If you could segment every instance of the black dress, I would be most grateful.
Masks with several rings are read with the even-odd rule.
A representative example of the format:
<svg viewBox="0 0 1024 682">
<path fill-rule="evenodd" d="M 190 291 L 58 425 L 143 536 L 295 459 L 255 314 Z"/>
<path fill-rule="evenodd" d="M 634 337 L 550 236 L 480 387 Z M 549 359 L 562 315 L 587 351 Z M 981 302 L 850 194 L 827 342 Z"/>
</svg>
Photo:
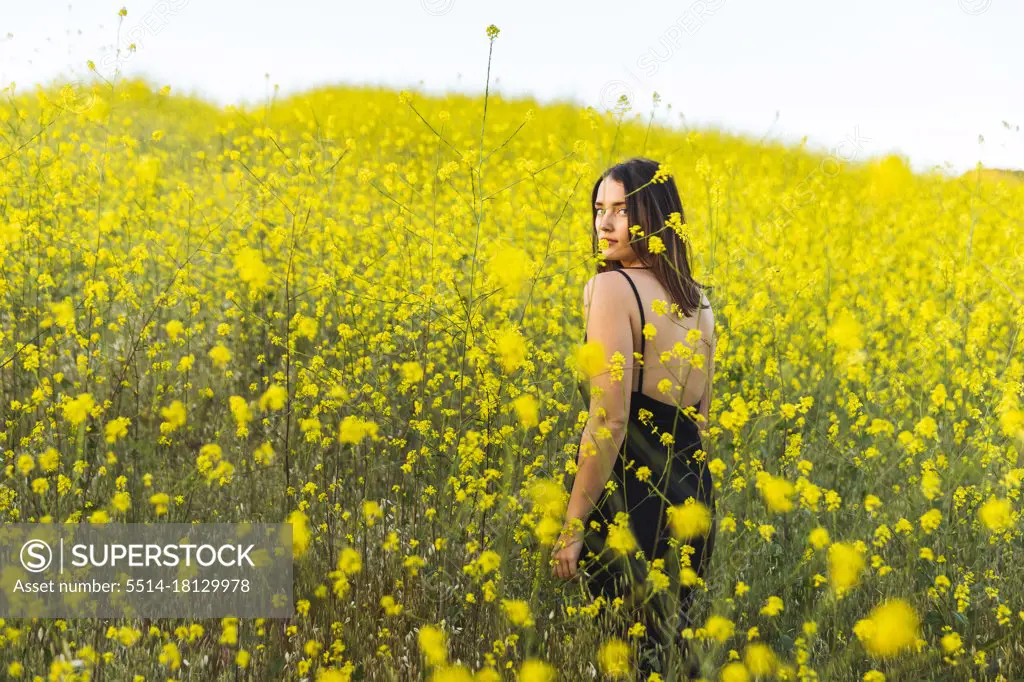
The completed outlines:
<svg viewBox="0 0 1024 682">
<path fill-rule="evenodd" d="M 615 463 L 611 479 L 617 484 L 615 492 L 604 491 L 596 507 L 584 524 L 584 541 L 581 553 L 581 569 L 585 575 L 585 583 L 592 596 L 604 595 L 609 602 L 617 596 L 624 597 L 626 610 L 647 626 L 647 646 L 685 646 L 678 633 L 684 627 L 694 627 L 687 616 L 693 597 L 692 589 L 680 583 L 680 547 L 670 548 L 667 508 L 695 497 L 712 511 L 712 524 L 706 536 L 684 540 L 696 551 L 690 555 L 690 568 L 703 578 L 712 552 L 717 525 L 713 484 L 706 462 L 697 462 L 692 454 L 702 446 L 697 424 L 675 405 L 663 402 L 642 393 L 643 367 L 642 362 L 637 387 L 631 394 L 626 434 Z M 664 572 L 670 576 L 670 589 L 653 595 L 646 583 L 647 565 L 633 554 L 623 557 L 606 547 L 607 528 L 620 510 L 629 513 L 629 526 L 646 559 L 665 558 Z M 645 323 L 643 304 L 632 279 L 620 269 L 629 282 L 639 306 L 641 330 Z M 577 384 L 585 402 L 589 404 L 589 380 Z M 645 465 L 651 475 L 643 482 L 634 473 Z M 674 437 L 671 445 L 661 444 L 660 435 L 669 432 Z M 645 337 L 641 334 L 641 358 L 645 349 Z M 601 523 L 598 530 L 591 528 L 592 520 Z M 641 419 L 641 412 L 649 413 L 649 418 Z"/>
</svg>

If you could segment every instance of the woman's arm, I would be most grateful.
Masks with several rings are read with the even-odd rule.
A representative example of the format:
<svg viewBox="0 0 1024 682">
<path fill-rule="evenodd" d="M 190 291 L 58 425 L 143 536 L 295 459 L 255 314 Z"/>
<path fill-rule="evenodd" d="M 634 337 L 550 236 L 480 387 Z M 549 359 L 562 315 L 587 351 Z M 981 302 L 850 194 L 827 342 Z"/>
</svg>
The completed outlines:
<svg viewBox="0 0 1024 682">
<path fill-rule="evenodd" d="M 631 297 L 626 295 L 627 282 L 621 281 L 622 277 L 611 273 L 600 273 L 588 281 L 584 296 L 588 343 L 594 343 L 600 351 L 603 369 L 589 377 L 590 391 L 589 417 L 582 434 L 577 460 L 578 467 L 566 511 L 565 527 L 562 533 L 578 537 L 586 520 L 595 507 L 611 475 L 626 433 L 632 388 L 633 342 L 627 305 Z"/>
<path fill-rule="evenodd" d="M 592 422 L 588 421 L 581 437 L 580 449 L 577 459 L 577 470 L 566 511 L 565 531 L 581 532 L 585 522 L 596 506 L 611 476 L 624 435 L 624 429 L 609 429 L 610 435 L 602 439 L 594 435 L 601 427 L 592 426 Z M 580 524 L 573 524 L 578 519 Z"/>
</svg>

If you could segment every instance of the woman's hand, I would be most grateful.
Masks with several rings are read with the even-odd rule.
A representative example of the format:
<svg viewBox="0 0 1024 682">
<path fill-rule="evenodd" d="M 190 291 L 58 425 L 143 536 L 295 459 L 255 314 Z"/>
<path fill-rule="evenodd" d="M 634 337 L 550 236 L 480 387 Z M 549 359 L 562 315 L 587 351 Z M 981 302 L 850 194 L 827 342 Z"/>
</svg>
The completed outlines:
<svg viewBox="0 0 1024 682">
<path fill-rule="evenodd" d="M 564 528 L 554 546 L 552 558 L 554 562 L 553 571 L 557 577 L 566 580 L 572 579 L 577 574 L 578 562 L 582 550 L 583 540 L 582 531 L 572 532 Z"/>
</svg>

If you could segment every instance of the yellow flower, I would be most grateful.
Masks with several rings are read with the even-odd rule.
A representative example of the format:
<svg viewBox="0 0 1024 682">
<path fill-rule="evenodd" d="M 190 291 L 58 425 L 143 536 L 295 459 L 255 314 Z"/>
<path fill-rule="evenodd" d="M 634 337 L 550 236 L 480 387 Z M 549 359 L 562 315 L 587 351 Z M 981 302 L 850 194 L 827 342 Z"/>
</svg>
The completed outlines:
<svg viewBox="0 0 1024 682">
<path fill-rule="evenodd" d="M 782 478 L 773 476 L 767 472 L 762 471 L 757 474 L 757 484 L 769 509 L 775 512 L 789 512 L 795 507 L 791 497 L 795 491 L 793 484 Z"/>
<path fill-rule="evenodd" d="M 172 432 L 182 426 L 186 423 L 186 410 L 184 405 L 180 400 L 175 400 L 167 407 L 161 409 L 161 415 L 166 420 L 160 424 L 160 429 L 161 433 Z"/>
<path fill-rule="evenodd" d="M 375 438 L 378 431 L 377 424 L 364 420 L 359 417 L 352 415 L 347 415 L 342 421 L 339 427 L 339 441 L 344 444 L 357 444 L 368 436 Z"/>
<path fill-rule="evenodd" d="M 353 667 L 350 661 L 342 669 L 330 668 L 319 668 L 317 673 L 316 682 L 350 682 L 352 677 Z"/>
<path fill-rule="evenodd" d="M 316 336 L 318 329 L 318 324 L 317 319 L 300 315 L 296 327 L 296 332 L 298 336 L 304 337 L 309 340 L 313 340 Z"/>
<path fill-rule="evenodd" d="M 865 564 L 861 551 L 853 544 L 840 542 L 832 545 L 829 549 L 829 577 L 832 588 L 840 596 L 858 583 L 860 574 Z"/>
<path fill-rule="evenodd" d="M 944 650 L 948 654 L 954 654 L 961 650 L 962 646 L 962 641 L 960 635 L 955 632 L 947 634 L 941 638 L 941 644 Z"/>
<path fill-rule="evenodd" d="M 49 446 L 38 458 L 38 462 L 42 470 L 46 472 L 52 472 L 58 468 L 60 459 L 60 452 L 55 448 Z"/>
<path fill-rule="evenodd" d="M 499 554 L 492 550 L 485 550 L 474 562 L 478 570 L 480 575 L 486 575 L 500 568 L 501 558 Z"/>
<path fill-rule="evenodd" d="M 647 582 L 651 584 L 652 589 L 655 594 L 663 592 L 669 588 L 671 582 L 669 576 L 658 568 L 652 568 L 648 573 L 647 578 Z"/>
<path fill-rule="evenodd" d="M 373 500 L 364 500 L 362 504 L 362 513 L 367 526 L 372 527 L 377 519 L 383 518 L 383 511 L 377 502 Z"/>
<path fill-rule="evenodd" d="M 218 343 L 207 353 L 216 367 L 223 367 L 232 359 L 232 354 L 230 350 L 222 344 Z"/>
<path fill-rule="evenodd" d="M 76 398 L 66 403 L 63 408 L 64 416 L 72 425 L 77 426 L 86 420 L 89 416 L 91 411 L 95 406 L 91 393 L 82 393 Z"/>
<path fill-rule="evenodd" d="M 495 251 L 485 265 L 486 278 L 503 291 L 504 295 L 511 297 L 518 295 L 529 278 L 533 266 L 529 254 L 517 247 L 507 247 Z"/>
<path fill-rule="evenodd" d="M 542 660 L 533 658 L 525 660 L 520 668 L 518 678 L 519 682 L 555 682 L 558 678 L 555 668 Z"/>
<path fill-rule="evenodd" d="M 28 454 L 21 454 L 18 458 L 16 467 L 26 477 L 35 467 L 35 463 L 33 457 Z"/>
<path fill-rule="evenodd" d="M 263 466 L 269 466 L 273 463 L 275 456 L 273 448 L 269 441 L 265 441 L 254 450 L 253 457 L 255 462 Z"/>
<path fill-rule="evenodd" d="M 66 329 L 73 326 L 75 322 L 74 306 L 69 298 L 65 298 L 62 302 L 49 302 L 49 308 L 54 317 L 54 320 L 58 326 Z"/>
<path fill-rule="evenodd" d="M 938 439 L 938 426 L 934 419 L 930 416 L 925 416 L 916 423 L 914 429 L 914 433 L 926 438 Z"/>
<path fill-rule="evenodd" d="M 543 514 L 559 517 L 565 512 L 568 496 L 563 487 L 559 482 L 550 478 L 534 479 L 530 484 L 527 493 L 533 504 L 534 509 Z"/>
<path fill-rule="evenodd" d="M 513 328 L 506 328 L 501 332 L 496 341 L 501 369 L 508 375 L 520 367 L 526 359 L 527 351 L 526 343 L 517 329 Z"/>
<path fill-rule="evenodd" d="M 149 502 L 155 507 L 155 513 L 159 516 L 167 513 L 167 506 L 169 502 L 169 496 L 165 493 L 156 493 L 149 498 Z"/>
<path fill-rule="evenodd" d="M 930 500 L 935 499 L 936 496 L 941 493 L 940 477 L 934 470 L 929 469 L 922 472 L 920 487 L 923 495 Z"/>
<path fill-rule="evenodd" d="M 127 417 L 119 417 L 106 423 L 105 428 L 105 437 L 107 444 L 114 444 L 118 439 L 126 436 L 128 432 L 128 427 L 132 421 Z"/>
<path fill-rule="evenodd" d="M 253 419 L 248 403 L 242 396 L 232 395 L 229 399 L 229 406 L 237 425 L 236 436 L 243 437 L 248 434 L 247 423 Z"/>
<path fill-rule="evenodd" d="M 402 612 L 403 608 L 401 604 L 396 603 L 393 597 L 389 595 L 386 595 L 380 598 L 380 604 L 387 615 L 391 616 L 398 615 Z"/>
<path fill-rule="evenodd" d="M 578 367 L 583 374 L 583 378 L 588 379 L 602 373 L 606 367 L 606 360 L 605 349 L 602 343 L 599 341 L 591 339 L 578 348 L 576 359 Z"/>
<path fill-rule="evenodd" d="M 282 409 L 285 405 L 288 395 L 286 389 L 278 384 L 275 383 L 270 385 L 267 389 L 261 396 L 258 401 L 259 408 L 264 411 L 271 410 L 277 411 Z"/>
<path fill-rule="evenodd" d="M 857 622 L 854 627 L 854 632 L 870 655 L 881 658 L 893 656 L 912 647 L 918 636 L 919 619 L 913 608 L 903 599 L 893 599 L 873 608 L 868 617 Z"/>
<path fill-rule="evenodd" d="M 539 423 L 539 406 L 535 397 L 530 394 L 522 394 L 513 401 L 513 405 L 519 419 L 524 428 L 531 428 L 535 426 Z"/>
<path fill-rule="evenodd" d="M 694 586 L 697 582 L 698 577 L 696 573 L 692 568 L 687 566 L 688 567 L 682 567 L 680 574 L 680 582 L 683 586 L 690 587 Z"/>
<path fill-rule="evenodd" d="M 310 530 L 307 521 L 307 516 L 300 510 L 293 510 L 290 514 L 286 522 L 291 524 L 293 557 L 298 558 L 305 554 L 309 547 L 311 540 Z"/>
<path fill-rule="evenodd" d="M 604 675 L 616 679 L 625 679 L 631 674 L 631 649 L 627 643 L 617 638 L 613 638 L 603 643 L 599 650 L 598 657 L 600 668 Z"/>
<path fill-rule="evenodd" d="M 528 603 L 522 600 L 502 600 L 502 607 L 509 620 L 519 627 L 529 627 L 535 624 Z"/>
<path fill-rule="evenodd" d="M 830 540 L 828 530 L 822 527 L 817 527 L 809 533 L 808 540 L 814 548 L 819 550 L 829 545 Z"/>
<path fill-rule="evenodd" d="M 447 661 L 447 641 L 444 632 L 432 625 L 425 625 L 418 631 L 418 643 L 420 650 L 426 658 L 429 664 L 433 666 L 444 665 Z"/>
<path fill-rule="evenodd" d="M 411 385 L 419 383 L 422 379 L 424 375 L 424 371 L 422 365 L 416 361 L 409 361 L 401 363 L 400 368 L 403 382 Z"/>
<path fill-rule="evenodd" d="M 686 227 L 679 212 L 675 211 L 668 214 L 668 218 L 666 219 L 665 226 L 673 230 L 681 240 L 687 240 Z"/>
<path fill-rule="evenodd" d="M 735 625 L 730 619 L 720 616 L 710 616 L 705 624 L 704 629 L 709 637 L 723 643 L 733 635 L 735 630 Z"/>
<path fill-rule="evenodd" d="M 844 308 L 835 315 L 826 331 L 826 337 L 831 341 L 841 350 L 845 352 L 857 351 L 862 345 L 862 326 L 854 314 Z"/>
<path fill-rule="evenodd" d="M 922 528 L 926 534 L 929 534 L 941 525 L 942 517 L 942 513 L 937 509 L 933 508 L 921 516 L 919 520 Z"/>
<path fill-rule="evenodd" d="M 747 669 L 742 663 L 736 662 L 725 664 L 720 673 L 720 682 L 747 682 L 750 678 Z"/>
<path fill-rule="evenodd" d="M 345 547 L 340 551 L 337 563 L 337 569 L 347 575 L 352 575 L 361 571 L 362 567 L 362 558 L 358 551 L 350 547 Z"/>
<path fill-rule="evenodd" d="M 115 493 L 112 499 L 112 505 L 119 511 L 123 513 L 127 511 L 131 506 L 130 499 L 130 494 L 127 492 L 122 491 L 122 492 Z"/>
<path fill-rule="evenodd" d="M 195 358 L 194 354 L 189 354 L 180 358 L 176 370 L 180 373 L 185 373 L 189 371 L 192 367 L 194 363 Z"/>
<path fill-rule="evenodd" d="M 636 550 L 637 546 L 635 537 L 627 521 L 620 519 L 615 523 L 609 525 L 607 536 L 607 546 L 615 552 L 622 555 L 629 554 Z"/>
<path fill-rule="evenodd" d="M 994 496 L 990 496 L 988 500 L 979 508 L 978 515 L 986 527 L 993 532 L 1003 532 L 1012 526 L 1013 509 L 1011 503 L 1005 499 L 999 499 Z"/>
<path fill-rule="evenodd" d="M 177 670 L 180 666 L 181 661 L 180 654 L 176 645 L 174 642 L 168 642 L 163 646 L 159 655 L 159 662 L 172 670 Z"/>
<path fill-rule="evenodd" d="M 178 320 L 170 320 L 165 325 L 165 330 L 169 338 L 173 341 L 177 339 L 180 334 L 184 331 L 184 325 Z"/>
<path fill-rule="evenodd" d="M 756 676 L 762 676 L 766 677 L 772 675 L 776 666 L 777 660 L 775 654 L 769 646 L 761 643 L 754 643 L 745 648 L 744 662 L 749 672 Z"/>
<path fill-rule="evenodd" d="M 764 606 L 760 610 L 760 615 L 774 616 L 778 615 L 783 610 L 784 606 L 782 599 L 776 596 L 770 596 L 766 601 Z"/>
<path fill-rule="evenodd" d="M 411 577 L 417 576 L 419 571 L 425 564 L 425 560 L 421 557 L 417 555 L 409 555 L 403 561 L 403 567 L 405 567 Z"/>
<path fill-rule="evenodd" d="M 218 444 L 205 444 L 200 447 L 199 454 L 196 459 L 197 469 L 199 473 L 208 475 L 214 465 L 220 461 L 222 456 L 222 450 Z"/>
<path fill-rule="evenodd" d="M 137 630 L 133 628 L 125 626 L 121 626 L 117 631 L 117 637 L 119 642 L 126 647 L 131 647 L 138 641 L 142 634 Z"/>
<path fill-rule="evenodd" d="M 667 513 L 669 517 L 670 529 L 674 537 L 680 540 L 685 540 L 700 537 L 704 537 L 711 527 L 712 519 L 710 509 L 700 501 L 691 498 L 685 502 L 668 508 Z"/>
<path fill-rule="evenodd" d="M 270 277 L 270 271 L 262 259 L 259 251 L 249 247 L 242 247 L 235 256 L 234 263 L 239 278 L 250 287 L 252 291 L 257 292 L 267 287 Z"/>
</svg>

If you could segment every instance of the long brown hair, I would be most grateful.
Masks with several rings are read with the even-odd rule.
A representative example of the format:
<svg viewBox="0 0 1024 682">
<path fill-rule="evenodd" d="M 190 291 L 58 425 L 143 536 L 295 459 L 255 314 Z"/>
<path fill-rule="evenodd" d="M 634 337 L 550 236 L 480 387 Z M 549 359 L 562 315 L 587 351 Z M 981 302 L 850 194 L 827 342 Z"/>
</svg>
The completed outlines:
<svg viewBox="0 0 1024 682">
<path fill-rule="evenodd" d="M 666 290 L 685 318 L 701 307 L 702 291 L 710 291 L 712 287 L 701 284 L 693 278 L 686 244 L 673 229 L 665 227 L 670 214 L 677 211 L 681 222 L 685 225 L 685 216 L 678 190 L 673 178 L 669 177 L 663 182 L 651 182 L 659 166 L 657 162 L 644 157 L 634 157 L 606 169 L 595 183 L 592 192 L 592 227 L 596 224 L 597 210 L 595 205 L 600 184 L 606 177 L 621 182 L 625 188 L 627 213 L 630 227 L 638 224 L 643 230 L 643 236 L 630 234 L 630 244 L 640 261 L 647 266 Z M 655 255 L 650 252 L 648 238 L 656 234 L 663 241 L 665 252 Z M 604 265 L 598 264 L 596 269 L 598 273 L 623 267 L 618 261 L 606 261 Z M 592 228 L 593 252 L 598 254 L 598 235 Z"/>
</svg>

